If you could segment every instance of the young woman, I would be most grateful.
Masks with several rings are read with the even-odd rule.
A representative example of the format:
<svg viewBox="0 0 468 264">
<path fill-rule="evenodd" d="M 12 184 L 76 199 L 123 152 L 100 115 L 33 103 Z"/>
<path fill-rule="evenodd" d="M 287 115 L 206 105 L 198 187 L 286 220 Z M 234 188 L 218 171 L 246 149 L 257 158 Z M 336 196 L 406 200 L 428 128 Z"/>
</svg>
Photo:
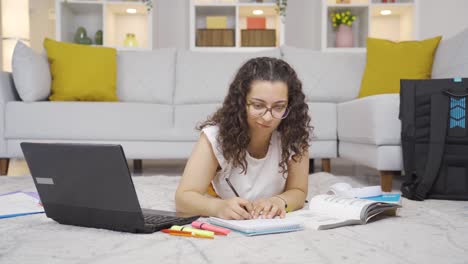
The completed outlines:
<svg viewBox="0 0 468 264">
<path fill-rule="evenodd" d="M 310 121 L 301 82 L 289 64 L 279 58 L 259 57 L 247 61 L 239 70 L 230 86 L 222 106 L 213 116 L 198 127 L 202 132 L 187 163 L 175 196 L 177 211 L 229 219 L 271 218 L 276 216 L 285 217 L 286 210 L 292 211 L 303 207 L 308 192 L 308 156 Z"/>
</svg>

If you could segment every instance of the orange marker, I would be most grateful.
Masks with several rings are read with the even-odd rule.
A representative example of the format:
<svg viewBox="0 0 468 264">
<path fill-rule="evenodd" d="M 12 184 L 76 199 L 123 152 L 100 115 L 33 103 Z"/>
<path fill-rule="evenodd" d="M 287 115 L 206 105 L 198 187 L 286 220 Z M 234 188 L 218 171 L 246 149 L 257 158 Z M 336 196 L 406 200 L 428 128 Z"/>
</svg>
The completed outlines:
<svg viewBox="0 0 468 264">
<path fill-rule="evenodd" d="M 169 233 L 169 235 L 176 236 L 181 236 L 190 237 L 199 238 L 214 239 L 214 237 L 212 236 L 205 236 L 194 234 L 190 234 L 174 233 Z"/>
<path fill-rule="evenodd" d="M 160 230 L 165 233 L 171 234 L 172 233 L 185 234 L 192 235 L 192 232 L 184 231 L 175 230 L 165 229 Z"/>
<path fill-rule="evenodd" d="M 175 230 L 166 229 L 162 229 L 161 231 L 170 235 L 177 236 L 191 237 L 200 238 L 214 239 L 214 237 L 212 236 L 207 236 L 196 234 L 192 232 Z"/>
</svg>

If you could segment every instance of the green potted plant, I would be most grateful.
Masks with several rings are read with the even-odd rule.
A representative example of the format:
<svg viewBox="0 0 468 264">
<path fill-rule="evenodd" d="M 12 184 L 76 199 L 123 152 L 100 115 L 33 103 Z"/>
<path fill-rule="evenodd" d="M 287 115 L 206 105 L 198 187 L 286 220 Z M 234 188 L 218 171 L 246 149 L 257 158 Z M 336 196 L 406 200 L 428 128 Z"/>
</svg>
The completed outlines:
<svg viewBox="0 0 468 264">
<path fill-rule="evenodd" d="M 276 10 L 277 12 L 281 17 L 285 17 L 286 16 L 287 0 L 276 0 Z"/>
<path fill-rule="evenodd" d="M 153 7 L 153 5 L 152 0 L 142 0 L 143 4 L 144 2 L 147 8 L 148 13 Z"/>
</svg>

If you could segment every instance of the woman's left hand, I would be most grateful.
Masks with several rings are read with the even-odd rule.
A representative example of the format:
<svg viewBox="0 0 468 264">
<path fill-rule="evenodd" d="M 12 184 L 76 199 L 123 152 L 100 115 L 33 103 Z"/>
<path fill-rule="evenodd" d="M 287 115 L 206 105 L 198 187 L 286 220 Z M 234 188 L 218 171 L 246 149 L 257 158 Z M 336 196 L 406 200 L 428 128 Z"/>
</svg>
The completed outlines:
<svg viewBox="0 0 468 264">
<path fill-rule="evenodd" d="M 276 217 L 274 216 L 279 216 L 280 218 L 284 218 L 286 214 L 285 206 L 283 201 L 280 198 L 276 197 L 271 197 L 269 198 L 263 198 L 253 201 L 253 211 L 249 213 L 251 213 L 254 219 L 258 218 L 259 216 L 263 216 L 263 218 L 265 218 L 270 219 Z"/>
</svg>

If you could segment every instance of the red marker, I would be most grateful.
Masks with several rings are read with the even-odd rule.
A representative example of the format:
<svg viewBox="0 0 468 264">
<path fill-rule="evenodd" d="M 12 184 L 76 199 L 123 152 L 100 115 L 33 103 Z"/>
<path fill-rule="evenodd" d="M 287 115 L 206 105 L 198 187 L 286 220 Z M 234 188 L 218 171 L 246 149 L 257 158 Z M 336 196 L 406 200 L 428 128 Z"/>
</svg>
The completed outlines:
<svg viewBox="0 0 468 264">
<path fill-rule="evenodd" d="M 206 223 L 198 221 L 195 221 L 191 223 L 192 227 L 205 230 L 212 231 L 217 235 L 226 235 L 230 233 L 231 231 L 231 230 L 224 228 L 223 228 Z"/>
</svg>

